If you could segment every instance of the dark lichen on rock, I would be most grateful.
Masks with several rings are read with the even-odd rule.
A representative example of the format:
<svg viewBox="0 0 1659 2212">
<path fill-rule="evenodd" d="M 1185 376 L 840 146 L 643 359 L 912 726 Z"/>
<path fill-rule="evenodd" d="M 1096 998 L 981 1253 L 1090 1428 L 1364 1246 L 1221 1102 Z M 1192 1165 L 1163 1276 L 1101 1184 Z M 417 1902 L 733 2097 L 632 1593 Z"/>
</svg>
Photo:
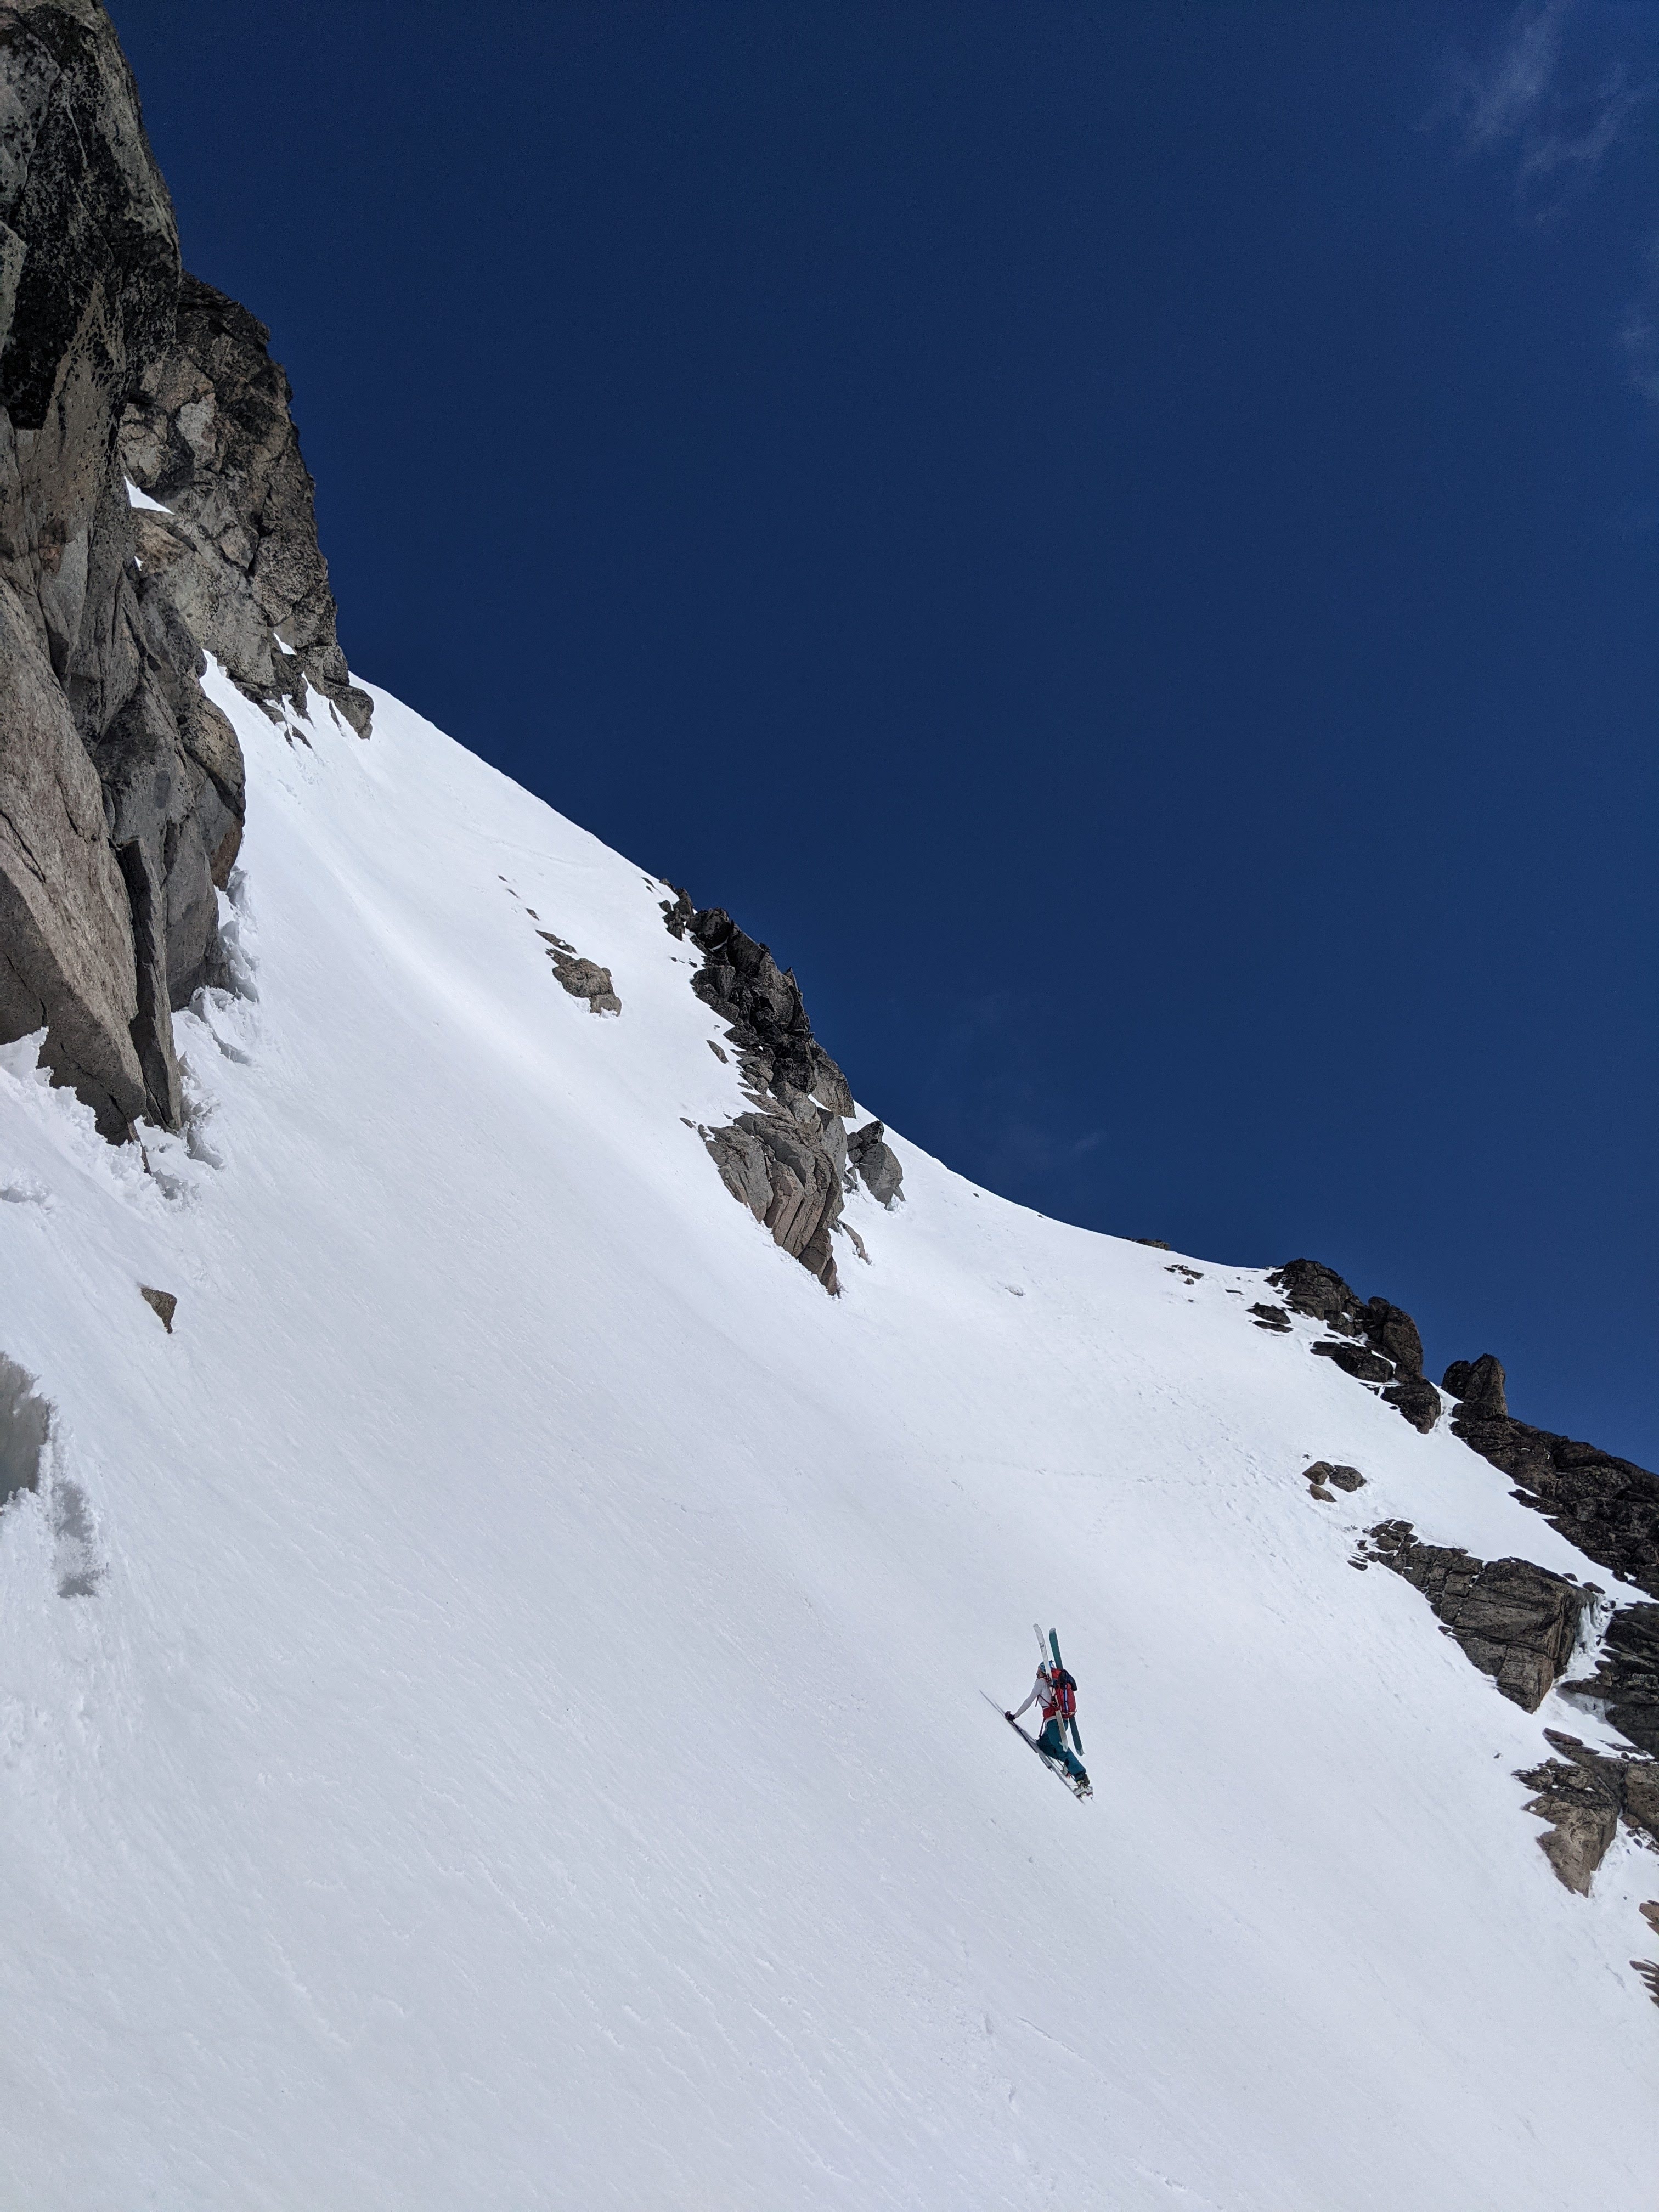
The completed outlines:
<svg viewBox="0 0 1659 2212">
<path fill-rule="evenodd" d="M 1473 1664 L 1492 1679 L 1504 1696 L 1532 1712 L 1571 1662 L 1589 1598 L 1583 1586 L 1518 1557 L 1484 1562 L 1461 1547 L 1425 1544 L 1407 1522 L 1381 1522 L 1369 1531 L 1365 1552 L 1419 1589 Z"/>
<path fill-rule="evenodd" d="M 1296 1259 L 1273 1272 L 1268 1278 L 1291 1310 L 1320 1321 L 1330 1334 L 1309 1346 L 1313 1354 L 1328 1358 L 1352 1378 L 1373 1386 L 1419 1432 L 1427 1434 L 1437 1425 L 1443 1409 L 1439 1394 L 1423 1375 L 1421 1338 L 1410 1315 L 1381 1297 L 1362 1302 L 1341 1277 L 1322 1264 L 1305 1259 Z"/>
<path fill-rule="evenodd" d="M 1514 1481 L 1517 1499 L 1536 1510 L 1588 1557 L 1659 1599 L 1659 1476 L 1595 1447 L 1518 1420 L 1507 1411 L 1507 1385 L 1504 1367 L 1488 1352 L 1474 1362 L 1455 1362 L 1447 1369 L 1443 1388 L 1455 1401 L 1451 1415 L 1452 1432 Z"/>
</svg>

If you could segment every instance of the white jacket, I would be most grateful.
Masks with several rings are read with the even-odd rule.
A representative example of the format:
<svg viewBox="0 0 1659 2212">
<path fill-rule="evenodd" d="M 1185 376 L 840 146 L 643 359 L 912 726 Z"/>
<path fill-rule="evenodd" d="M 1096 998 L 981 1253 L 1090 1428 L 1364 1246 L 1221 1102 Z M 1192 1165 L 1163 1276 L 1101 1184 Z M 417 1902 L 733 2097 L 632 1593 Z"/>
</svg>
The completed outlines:
<svg viewBox="0 0 1659 2212">
<path fill-rule="evenodd" d="M 1059 1696 L 1051 1683 L 1048 1666 L 1041 1666 L 1038 1670 L 1031 1692 L 1012 1717 L 1017 1720 L 1035 1703 L 1041 1703 L 1043 1723 L 1060 1716 Z"/>
</svg>

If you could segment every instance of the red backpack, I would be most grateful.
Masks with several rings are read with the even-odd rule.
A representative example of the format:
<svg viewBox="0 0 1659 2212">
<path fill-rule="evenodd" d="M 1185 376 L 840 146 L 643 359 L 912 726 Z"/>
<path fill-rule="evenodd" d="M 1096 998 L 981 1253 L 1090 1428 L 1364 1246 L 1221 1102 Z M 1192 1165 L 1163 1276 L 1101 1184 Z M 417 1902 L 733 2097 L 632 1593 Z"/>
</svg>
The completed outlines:
<svg viewBox="0 0 1659 2212">
<path fill-rule="evenodd" d="M 1050 1690 L 1059 1717 L 1068 1723 L 1074 1718 L 1076 1711 L 1076 1681 L 1063 1667 L 1054 1667 L 1049 1671 Z"/>
</svg>

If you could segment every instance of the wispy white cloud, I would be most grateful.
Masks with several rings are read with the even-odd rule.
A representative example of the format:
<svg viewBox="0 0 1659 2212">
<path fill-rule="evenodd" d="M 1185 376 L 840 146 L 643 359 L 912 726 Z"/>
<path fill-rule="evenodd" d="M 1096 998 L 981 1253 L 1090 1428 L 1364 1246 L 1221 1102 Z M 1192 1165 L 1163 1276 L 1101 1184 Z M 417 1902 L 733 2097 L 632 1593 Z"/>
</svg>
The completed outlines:
<svg viewBox="0 0 1659 2212">
<path fill-rule="evenodd" d="M 1652 82 L 1632 85 L 1624 82 L 1622 71 L 1615 71 L 1607 83 L 1592 97 L 1595 111 L 1578 131 L 1553 129 L 1531 136 L 1522 151 L 1520 171 L 1523 182 L 1540 179 L 1569 164 L 1587 170 L 1595 167 L 1620 134 L 1629 116 L 1656 93 Z"/>
<path fill-rule="evenodd" d="M 1619 334 L 1632 384 L 1650 404 L 1659 408 L 1659 238 L 1649 242 L 1644 284 L 1628 308 Z"/>
<path fill-rule="evenodd" d="M 1454 124 L 1468 154 L 1512 160 L 1517 191 L 1541 219 L 1553 216 L 1573 185 L 1589 179 L 1632 117 L 1659 88 L 1654 79 L 1632 82 L 1623 63 L 1569 52 L 1567 33 L 1575 21 L 1585 20 L 1578 0 L 1523 0 L 1484 59 L 1455 58 L 1450 65 L 1448 94 L 1430 120 Z"/>
<path fill-rule="evenodd" d="M 1448 65 L 1446 94 L 1426 123 L 1455 129 L 1466 155 L 1509 164 L 1518 200 L 1530 221 L 1553 224 L 1589 188 L 1638 110 L 1659 95 L 1659 73 L 1653 70 L 1654 18 L 1643 35 L 1639 23 L 1592 0 L 1522 0 L 1486 53 L 1477 61 L 1458 56 Z M 1619 339 L 1632 384 L 1650 403 L 1659 408 L 1659 238 L 1649 247 L 1644 275 L 1620 325 Z M 1611 37 L 1628 40 L 1633 34 L 1644 52 L 1645 75 L 1632 71 L 1626 57 L 1608 52 Z"/>
<path fill-rule="evenodd" d="M 1456 71 L 1462 81 L 1454 99 L 1455 109 L 1460 110 L 1467 143 L 1474 150 L 1495 147 L 1526 131 L 1548 96 L 1560 62 L 1562 26 L 1572 0 L 1528 0 L 1510 21 L 1498 49 L 1484 67 L 1462 63 Z"/>
</svg>

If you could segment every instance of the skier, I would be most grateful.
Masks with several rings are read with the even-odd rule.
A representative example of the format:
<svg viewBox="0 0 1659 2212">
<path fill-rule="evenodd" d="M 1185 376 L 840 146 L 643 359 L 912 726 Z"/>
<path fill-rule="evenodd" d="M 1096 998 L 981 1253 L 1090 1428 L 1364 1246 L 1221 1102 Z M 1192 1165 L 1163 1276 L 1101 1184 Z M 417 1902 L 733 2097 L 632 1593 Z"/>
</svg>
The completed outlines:
<svg viewBox="0 0 1659 2212">
<path fill-rule="evenodd" d="M 1041 1703 L 1043 1725 L 1036 1740 L 1036 1747 L 1048 1758 L 1063 1767 L 1081 1796 L 1092 1793 L 1087 1772 L 1066 1741 L 1066 1720 L 1075 1709 L 1075 1682 L 1063 1667 L 1052 1666 L 1046 1661 L 1040 1664 L 1031 1692 L 1016 1711 L 1005 1711 L 1005 1718 L 1018 1727 L 1019 1717 L 1035 1703 Z"/>
</svg>

